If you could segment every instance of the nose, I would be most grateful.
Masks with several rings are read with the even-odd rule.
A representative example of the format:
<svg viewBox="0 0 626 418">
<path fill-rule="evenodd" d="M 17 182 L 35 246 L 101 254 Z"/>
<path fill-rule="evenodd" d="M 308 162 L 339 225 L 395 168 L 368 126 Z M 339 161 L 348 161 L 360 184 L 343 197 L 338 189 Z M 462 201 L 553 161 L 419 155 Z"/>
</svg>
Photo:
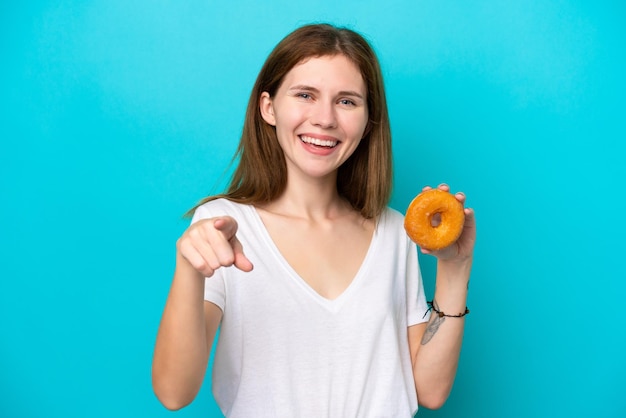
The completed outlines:
<svg viewBox="0 0 626 418">
<path fill-rule="evenodd" d="M 310 118 L 312 125 L 320 127 L 326 129 L 331 129 L 336 127 L 337 125 L 336 109 L 335 108 L 334 103 L 327 102 L 319 100 L 315 105 L 312 111 Z"/>
</svg>

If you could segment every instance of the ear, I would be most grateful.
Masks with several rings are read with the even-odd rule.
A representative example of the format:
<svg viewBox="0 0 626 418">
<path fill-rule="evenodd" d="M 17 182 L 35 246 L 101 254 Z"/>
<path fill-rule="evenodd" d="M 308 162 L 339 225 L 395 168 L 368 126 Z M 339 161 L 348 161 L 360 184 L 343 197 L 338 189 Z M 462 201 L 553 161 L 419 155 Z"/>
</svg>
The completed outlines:
<svg viewBox="0 0 626 418">
<path fill-rule="evenodd" d="M 276 121 L 274 113 L 273 104 L 272 100 L 268 92 L 263 92 L 260 97 L 259 104 L 260 112 L 263 118 L 269 125 L 276 126 Z"/>
</svg>

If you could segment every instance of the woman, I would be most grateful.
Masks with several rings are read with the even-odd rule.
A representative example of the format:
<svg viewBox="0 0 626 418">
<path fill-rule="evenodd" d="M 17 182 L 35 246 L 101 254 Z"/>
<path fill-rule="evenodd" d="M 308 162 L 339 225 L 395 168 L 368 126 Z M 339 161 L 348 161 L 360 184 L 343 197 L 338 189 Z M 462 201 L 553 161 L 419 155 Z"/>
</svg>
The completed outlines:
<svg viewBox="0 0 626 418">
<path fill-rule="evenodd" d="M 157 337 L 153 362 L 153 387 L 159 399 L 169 409 L 179 409 L 192 401 L 201 386 L 213 341 L 220 326 L 213 370 L 213 394 L 226 417 L 309 417 L 413 416 L 419 403 L 432 409 L 442 405 L 450 391 L 457 368 L 465 318 L 450 313 L 464 312 L 475 237 L 473 210 L 465 208 L 466 220 L 464 232 L 456 243 L 433 254 L 438 260 L 434 309 L 441 313 L 430 318 L 419 270 L 416 248 L 403 231 L 403 216 L 387 207 L 391 189 L 391 136 L 380 65 L 370 45 L 356 32 L 327 25 L 310 25 L 297 29 L 281 41 L 271 53 L 260 72 L 251 95 L 238 151 L 239 163 L 226 194 L 205 199 L 195 210 L 191 224 L 178 241 L 175 273 Z"/>
</svg>

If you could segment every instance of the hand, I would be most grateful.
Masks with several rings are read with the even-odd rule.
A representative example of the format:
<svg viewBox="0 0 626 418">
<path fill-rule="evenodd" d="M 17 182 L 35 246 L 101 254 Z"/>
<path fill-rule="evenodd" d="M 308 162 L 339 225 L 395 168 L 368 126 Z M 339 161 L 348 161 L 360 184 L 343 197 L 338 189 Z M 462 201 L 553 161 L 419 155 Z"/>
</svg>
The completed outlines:
<svg viewBox="0 0 626 418">
<path fill-rule="evenodd" d="M 238 225 L 233 217 L 225 216 L 201 220 L 191 225 L 183 234 L 177 243 L 178 252 L 192 267 L 205 277 L 211 277 L 218 268 L 232 265 L 245 272 L 253 270 L 253 265 L 244 254 L 242 245 L 236 236 Z"/>
<path fill-rule="evenodd" d="M 471 261 L 476 238 L 476 226 L 474 212 L 472 208 L 464 208 L 465 220 L 462 232 L 457 241 L 445 248 L 436 251 L 432 251 L 420 248 L 423 253 L 432 255 L 443 261 L 461 262 L 466 261 Z M 464 204 L 466 199 L 462 192 L 458 192 L 454 195 L 458 201 Z M 438 189 L 449 192 L 451 188 L 446 184 L 439 184 Z M 433 189 L 429 186 L 425 186 L 422 191 Z"/>
</svg>

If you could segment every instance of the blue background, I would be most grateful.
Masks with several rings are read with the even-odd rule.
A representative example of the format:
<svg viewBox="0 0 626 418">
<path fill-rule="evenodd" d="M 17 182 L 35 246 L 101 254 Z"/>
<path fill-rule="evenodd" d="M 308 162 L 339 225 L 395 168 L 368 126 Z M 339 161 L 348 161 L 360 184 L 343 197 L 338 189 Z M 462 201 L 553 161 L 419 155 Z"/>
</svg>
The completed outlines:
<svg viewBox="0 0 626 418">
<path fill-rule="evenodd" d="M 625 383 L 624 234 L 626 51 L 626 7 L 622 1 L 333 1 L 323 2 L 185 1 L 58 1 L 2 2 L 0 9 L 0 270 L 0 417 L 172 417 L 157 401 L 150 387 L 150 367 L 154 338 L 173 271 L 175 242 L 188 223 L 180 216 L 201 197 L 221 190 L 228 176 L 228 165 L 238 140 L 249 91 L 266 55 L 283 36 L 301 24 L 322 20 L 350 26 L 367 36 L 379 53 L 384 68 L 394 136 L 396 179 L 392 206 L 403 211 L 422 185 L 446 182 L 468 194 L 468 205 L 476 208 L 479 227 L 465 341 L 457 380 L 448 403 L 439 411 L 420 410 L 422 417 L 626 417 Z M 218 416 L 207 381 L 196 401 L 176 417 Z M 422 256 L 427 291 L 433 292 L 434 260 Z"/>
</svg>

